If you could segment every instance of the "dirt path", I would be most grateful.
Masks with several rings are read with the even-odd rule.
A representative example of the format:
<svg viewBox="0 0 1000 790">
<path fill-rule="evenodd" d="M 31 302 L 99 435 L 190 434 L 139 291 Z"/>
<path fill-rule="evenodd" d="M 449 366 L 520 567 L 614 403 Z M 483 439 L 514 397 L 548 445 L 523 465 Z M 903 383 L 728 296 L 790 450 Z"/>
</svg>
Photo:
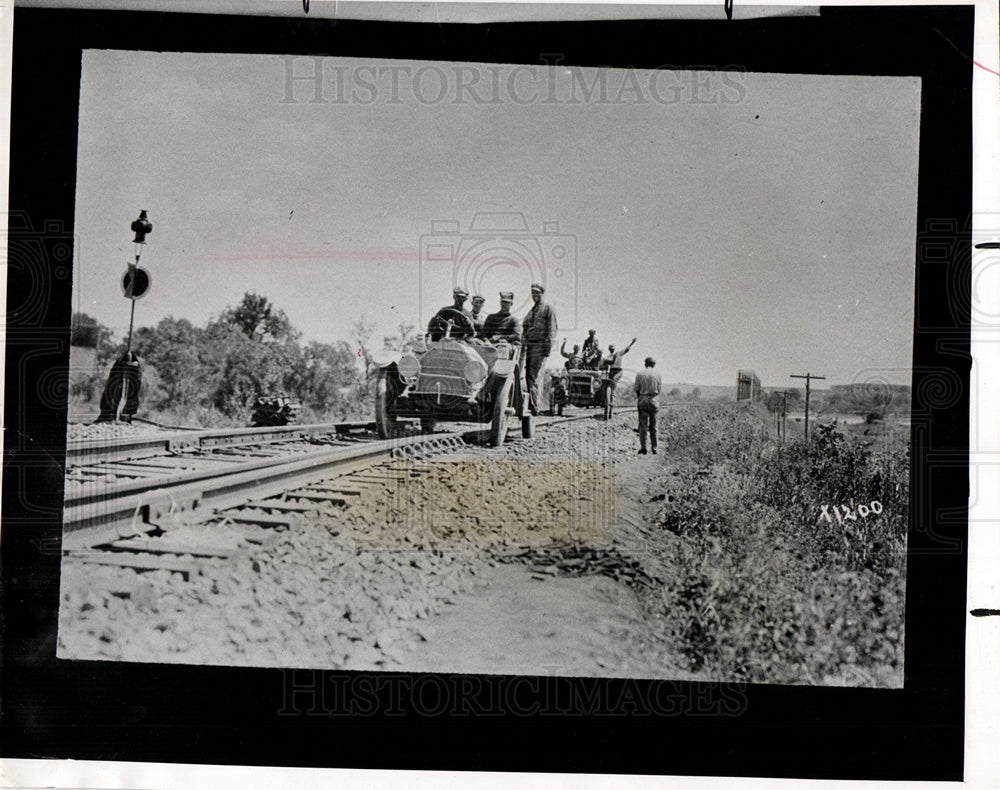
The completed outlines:
<svg viewBox="0 0 1000 790">
<path fill-rule="evenodd" d="M 409 670 L 420 672 L 440 671 L 483 674 L 637 677 L 662 675 L 664 667 L 651 666 L 647 657 L 630 656 L 631 635 L 641 626 L 639 606 L 631 590 L 604 576 L 542 578 L 523 566 L 502 565 L 480 573 L 472 589 L 459 597 L 445 611 L 430 620 L 426 631 L 420 631 L 428 641 L 415 646 L 405 660 Z"/>
</svg>

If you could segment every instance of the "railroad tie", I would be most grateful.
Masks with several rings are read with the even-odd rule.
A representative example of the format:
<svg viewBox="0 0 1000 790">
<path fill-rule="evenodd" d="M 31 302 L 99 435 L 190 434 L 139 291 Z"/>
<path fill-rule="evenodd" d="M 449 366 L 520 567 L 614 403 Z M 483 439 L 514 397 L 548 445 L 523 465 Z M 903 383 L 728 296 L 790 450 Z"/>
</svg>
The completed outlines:
<svg viewBox="0 0 1000 790">
<path fill-rule="evenodd" d="M 189 555 L 195 557 L 216 557 L 226 559 L 230 559 L 237 553 L 233 550 L 219 547 L 193 546 L 181 543 L 172 542 L 164 538 L 140 540 L 135 538 L 125 538 L 106 544 L 108 548 L 116 552 L 135 552 L 139 554 L 160 555 Z"/>
<path fill-rule="evenodd" d="M 316 505 L 308 505 L 282 501 L 270 500 L 260 500 L 245 503 L 242 507 L 265 509 L 280 512 L 297 513 L 312 512 L 317 510 Z"/>
<path fill-rule="evenodd" d="M 286 496 L 290 498 L 318 502 L 328 502 L 339 505 L 347 505 L 349 495 L 332 493 L 318 493 L 297 490 L 288 492 Z"/>
<path fill-rule="evenodd" d="M 182 573 L 187 578 L 192 574 L 199 574 L 203 571 L 228 564 L 230 560 L 198 558 L 165 554 L 144 554 L 125 552 L 96 552 L 88 549 L 87 551 L 67 551 L 64 556 L 67 561 L 125 568 L 141 571 L 165 570 Z"/>
<path fill-rule="evenodd" d="M 310 485 L 299 490 L 311 493 L 327 493 L 338 494 L 349 497 L 360 497 L 365 490 L 358 488 L 340 487 L 316 485 Z"/>
<path fill-rule="evenodd" d="M 237 511 L 226 511 L 223 515 L 228 521 L 238 524 L 258 525 L 262 527 L 271 528 L 280 528 L 289 529 L 291 525 L 292 521 L 287 517 L 262 514 L 248 514 Z"/>
</svg>

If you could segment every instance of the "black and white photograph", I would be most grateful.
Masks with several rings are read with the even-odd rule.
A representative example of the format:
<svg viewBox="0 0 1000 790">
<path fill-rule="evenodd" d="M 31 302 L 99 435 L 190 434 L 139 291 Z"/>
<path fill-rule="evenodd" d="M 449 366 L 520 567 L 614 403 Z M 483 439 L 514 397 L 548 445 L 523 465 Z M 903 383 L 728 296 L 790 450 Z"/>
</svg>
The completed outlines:
<svg viewBox="0 0 1000 790">
<path fill-rule="evenodd" d="M 14 36 L 5 386 L 4 548 L 6 753 L 12 756 L 299 767 L 902 780 L 962 777 L 967 615 L 988 624 L 994 603 L 967 594 L 971 526 L 989 524 L 991 423 L 969 394 L 991 381 L 969 341 L 991 337 L 990 262 L 1000 244 L 1000 221 L 972 196 L 971 89 L 991 63 L 973 55 L 972 8 L 785 8 L 622 9 L 605 6 L 329 5 L 307 2 L 234 14 L 22 7 Z"/>
<path fill-rule="evenodd" d="M 488 674 L 656 678 L 897 688 L 902 686 L 920 80 L 913 78 L 594 68 L 253 55 L 86 51 L 82 66 L 75 233 L 77 237 L 58 655 L 63 658 Z"/>
</svg>

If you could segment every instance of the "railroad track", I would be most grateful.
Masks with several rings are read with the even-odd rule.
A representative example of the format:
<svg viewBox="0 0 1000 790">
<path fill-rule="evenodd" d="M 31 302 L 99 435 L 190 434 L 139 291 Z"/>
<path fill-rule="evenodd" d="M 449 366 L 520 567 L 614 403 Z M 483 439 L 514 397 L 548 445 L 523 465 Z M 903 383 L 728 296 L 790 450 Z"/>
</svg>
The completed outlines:
<svg viewBox="0 0 1000 790">
<path fill-rule="evenodd" d="M 313 513 L 346 511 L 363 493 L 386 486 L 390 480 L 420 475 L 422 461 L 485 440 L 489 430 L 461 425 L 449 432 L 425 433 L 406 427 L 394 439 L 379 440 L 373 423 L 340 423 L 298 426 L 156 433 L 137 437 L 78 441 L 68 444 L 63 528 L 63 551 L 66 561 L 134 568 L 138 570 L 167 569 L 187 574 L 232 561 L 240 554 L 238 547 L 211 538 L 224 527 L 242 529 L 252 543 L 262 541 L 261 531 L 287 529 L 292 519 Z M 536 418 L 539 429 L 596 417 L 592 412 L 578 415 Z"/>
</svg>

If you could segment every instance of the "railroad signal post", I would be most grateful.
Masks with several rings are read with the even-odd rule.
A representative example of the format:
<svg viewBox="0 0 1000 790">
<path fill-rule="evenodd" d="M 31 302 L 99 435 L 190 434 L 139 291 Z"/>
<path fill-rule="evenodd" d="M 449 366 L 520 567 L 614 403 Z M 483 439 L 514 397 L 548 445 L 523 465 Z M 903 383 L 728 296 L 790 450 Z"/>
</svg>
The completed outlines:
<svg viewBox="0 0 1000 790">
<path fill-rule="evenodd" d="M 152 232 L 152 224 L 148 219 L 146 210 L 141 210 L 138 218 L 131 223 L 130 228 L 135 234 L 133 242 L 135 246 L 135 263 L 129 263 L 128 267 L 121 280 L 121 285 L 124 297 L 131 300 L 130 322 L 127 343 L 127 354 L 131 349 L 131 342 L 134 324 L 135 300 L 145 295 L 151 284 L 151 279 L 148 271 L 139 265 L 142 248 L 145 244 L 146 235 Z"/>
<path fill-rule="evenodd" d="M 101 400 L 98 422 L 111 421 L 130 422 L 138 408 L 141 383 L 141 374 L 138 360 L 130 349 L 134 326 L 135 301 L 147 294 L 152 281 L 149 272 L 139 265 L 142 248 L 145 244 L 145 238 L 152 230 L 152 225 L 148 219 L 146 210 L 142 210 L 138 218 L 131 223 L 130 228 L 134 233 L 135 262 L 129 262 L 120 282 L 123 296 L 130 300 L 130 320 L 125 353 L 112 366 Z"/>
<path fill-rule="evenodd" d="M 808 445 L 810 439 L 809 432 L 809 412 L 810 390 L 810 384 L 811 380 L 825 380 L 825 376 L 819 376 L 808 372 L 804 375 L 794 374 L 789 375 L 793 378 L 802 378 L 806 379 L 805 396 L 805 437 Z"/>
</svg>

